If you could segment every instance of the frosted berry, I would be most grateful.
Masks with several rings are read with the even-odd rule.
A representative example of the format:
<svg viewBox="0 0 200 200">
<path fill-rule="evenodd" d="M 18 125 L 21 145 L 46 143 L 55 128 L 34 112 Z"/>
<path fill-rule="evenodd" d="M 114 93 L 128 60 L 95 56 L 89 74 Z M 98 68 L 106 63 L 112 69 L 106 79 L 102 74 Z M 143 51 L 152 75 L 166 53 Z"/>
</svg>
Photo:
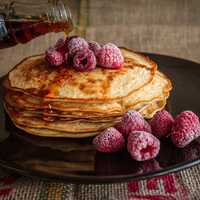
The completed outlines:
<svg viewBox="0 0 200 200">
<path fill-rule="evenodd" d="M 147 160 L 154 158 L 158 155 L 160 148 L 160 141 L 154 136 L 150 133 L 143 131 L 136 131 L 131 133 L 130 133 L 128 137 L 128 142 L 127 147 L 128 151 L 133 159 L 138 161 L 142 161 Z"/>
<path fill-rule="evenodd" d="M 55 49 L 56 50 L 62 54 L 64 58 L 65 53 L 67 52 L 67 48 L 65 43 L 65 39 L 63 38 L 59 38 L 56 43 L 54 47 Z"/>
<path fill-rule="evenodd" d="M 130 110 L 123 115 L 120 123 L 116 125 L 116 128 L 125 136 L 123 137 L 127 137 L 130 132 L 137 131 L 144 131 L 151 132 L 151 128 L 147 121 L 145 121 L 145 120 L 139 112 L 132 110 Z"/>
<path fill-rule="evenodd" d="M 98 55 L 99 51 L 101 48 L 100 44 L 94 41 L 90 41 L 89 43 L 88 41 L 89 47 L 89 49 L 93 51 L 96 57 Z"/>
<path fill-rule="evenodd" d="M 199 119 L 197 115 L 191 111 L 185 111 L 183 112 L 182 112 L 176 117 L 174 122 L 172 128 L 171 138 L 174 144 L 178 147 L 183 148 L 195 139 L 200 136 L 200 124 Z"/>
<path fill-rule="evenodd" d="M 111 43 L 109 43 L 105 45 L 99 50 L 99 52 L 97 56 L 97 61 L 98 65 L 99 65 L 105 68 L 116 69 L 120 68 L 122 67 L 124 62 L 124 58 L 119 48 L 115 45 Z"/>
<path fill-rule="evenodd" d="M 121 133 L 114 128 L 113 127 L 109 127 L 111 128 L 108 128 L 103 132 L 99 135 L 97 136 L 93 139 L 93 143 L 97 151 L 103 152 L 107 153 L 116 152 L 120 150 L 124 147 L 125 143 L 124 137 L 123 137 Z"/>
<path fill-rule="evenodd" d="M 65 40 L 62 36 L 62 38 L 60 38 L 56 41 L 55 48 L 59 48 L 65 46 Z"/>
<path fill-rule="evenodd" d="M 89 71 L 93 70 L 96 66 L 96 58 L 94 54 L 91 50 L 87 49 L 83 49 L 85 50 L 81 50 L 77 52 L 76 53 L 73 59 L 73 67 L 78 71 Z"/>
<path fill-rule="evenodd" d="M 75 36 L 70 36 L 65 39 L 65 44 L 68 48 L 68 45 L 69 41 L 73 39 L 73 38 L 77 38 L 79 36 L 73 35 Z"/>
<path fill-rule="evenodd" d="M 108 43 L 105 45 L 103 46 L 115 48 L 116 49 L 120 51 L 121 50 L 117 47 L 119 46 L 117 46 L 113 43 Z"/>
<path fill-rule="evenodd" d="M 168 111 L 164 110 L 160 111 L 158 111 L 154 116 L 150 122 L 150 123 L 152 130 L 152 134 L 159 138 L 167 136 L 170 134 L 173 122 L 174 122 L 174 120 L 172 116 Z"/>
<path fill-rule="evenodd" d="M 77 51 L 84 50 L 89 48 L 89 46 L 86 40 L 80 37 L 74 37 L 76 38 L 71 38 L 73 39 L 69 40 L 68 44 L 68 48 L 69 54 L 70 56 L 74 56 Z"/>
<path fill-rule="evenodd" d="M 49 48 L 45 53 L 45 58 L 48 63 L 53 66 L 58 66 L 62 64 L 64 60 L 63 57 L 63 55 L 59 52 L 57 51 L 53 48 Z"/>
</svg>

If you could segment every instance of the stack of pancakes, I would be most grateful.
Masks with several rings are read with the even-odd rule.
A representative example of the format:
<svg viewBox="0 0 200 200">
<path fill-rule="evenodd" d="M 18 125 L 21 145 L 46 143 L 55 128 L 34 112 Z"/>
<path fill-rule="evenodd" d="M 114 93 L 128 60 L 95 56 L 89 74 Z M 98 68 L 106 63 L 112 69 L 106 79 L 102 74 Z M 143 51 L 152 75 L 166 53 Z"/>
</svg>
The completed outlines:
<svg viewBox="0 0 200 200">
<path fill-rule="evenodd" d="M 120 119 L 123 113 L 130 109 L 138 111 L 146 118 L 151 118 L 156 111 L 160 110 L 166 105 L 166 101 L 172 88 L 170 80 L 163 74 L 157 70 L 157 66 L 155 62 L 144 56 L 133 52 L 125 48 L 121 48 L 125 61 L 124 66 L 120 69 L 112 70 L 98 67 L 94 70 L 90 72 L 76 72 L 73 68 L 68 66 L 51 67 L 45 62 L 44 55 L 38 55 L 26 58 L 11 71 L 4 82 L 5 89 L 5 94 L 4 103 L 5 109 L 15 125 L 19 128 L 34 135 L 56 137 L 72 137 L 72 138 L 93 136 L 97 134 L 108 127 L 114 126 Z"/>
</svg>

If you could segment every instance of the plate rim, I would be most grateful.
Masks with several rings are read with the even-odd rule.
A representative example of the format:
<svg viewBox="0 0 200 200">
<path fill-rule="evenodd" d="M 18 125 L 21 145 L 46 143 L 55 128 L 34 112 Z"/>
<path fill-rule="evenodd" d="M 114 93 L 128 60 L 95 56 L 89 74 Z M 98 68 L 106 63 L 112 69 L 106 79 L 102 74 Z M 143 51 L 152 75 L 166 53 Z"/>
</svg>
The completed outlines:
<svg viewBox="0 0 200 200">
<path fill-rule="evenodd" d="M 92 184 L 90 183 L 97 184 L 114 183 L 125 182 L 133 180 L 140 180 L 149 179 L 154 177 L 161 176 L 177 172 L 183 170 L 187 169 L 196 165 L 200 164 L 200 159 L 196 159 L 192 160 L 183 162 L 169 167 L 151 172 L 141 174 L 115 175 L 104 176 L 84 175 L 68 175 L 66 176 L 54 175 L 43 172 L 37 172 L 33 170 L 25 171 L 27 170 L 17 168 L 11 164 L 6 164 L 8 163 L 1 160 L 0 161 L 0 167 L 1 167 L 9 171 L 16 172 L 17 174 L 32 178 L 38 178 L 42 180 L 54 181 L 58 181 L 69 183 L 77 183 Z"/>
</svg>

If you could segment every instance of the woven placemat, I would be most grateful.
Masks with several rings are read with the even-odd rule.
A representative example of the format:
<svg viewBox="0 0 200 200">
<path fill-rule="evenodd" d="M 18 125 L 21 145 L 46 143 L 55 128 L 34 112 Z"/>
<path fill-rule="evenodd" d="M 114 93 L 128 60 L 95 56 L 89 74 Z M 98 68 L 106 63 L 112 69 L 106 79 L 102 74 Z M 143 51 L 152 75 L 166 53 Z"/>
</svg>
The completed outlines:
<svg viewBox="0 0 200 200">
<path fill-rule="evenodd" d="M 5 200 L 9 200 L 13 199 L 20 200 L 50 200 L 54 199 L 59 200 L 124 200 L 194 200 L 198 200 L 200 195 L 199 187 L 200 181 L 200 166 L 197 166 L 190 169 L 184 170 L 175 174 L 170 174 L 165 176 L 157 177 L 151 179 L 139 181 L 130 181 L 125 183 L 109 184 L 90 184 L 86 185 L 82 184 L 69 184 L 57 182 L 43 181 L 38 179 L 34 179 L 23 177 L 22 176 L 5 174 L 5 172 L 0 172 L 0 199 Z"/>
<path fill-rule="evenodd" d="M 121 46 L 126 46 L 134 49 L 138 51 L 166 54 L 189 59 L 200 62 L 200 20 L 199 16 L 200 0 L 175 0 L 171 1 L 157 0 L 128 0 L 124 1 L 118 0 L 114 0 L 110 1 L 106 0 L 77 0 L 75 1 L 71 0 L 70 4 L 76 26 L 75 27 L 75 33 L 83 36 L 90 40 L 96 40 L 100 42 L 113 42 Z M 142 181 L 132 181 L 124 183 L 95 185 L 73 184 L 68 184 L 56 182 L 52 182 L 28 178 L 13 174 L 7 174 L 3 169 L 0 173 L 0 199 L 5 200 L 53 200 L 51 199 L 62 200 L 121 200 L 131 199 L 138 200 L 191 200 L 199 199 L 200 193 L 199 187 L 200 185 L 200 165 L 177 173 Z M 0 73 L 1 76 L 8 72 L 14 65 L 23 58 L 30 55 L 40 53 L 63 34 L 50 34 L 36 39 L 25 45 L 21 45 L 8 49 L 0 50 L 0 64 L 1 68 Z"/>
</svg>

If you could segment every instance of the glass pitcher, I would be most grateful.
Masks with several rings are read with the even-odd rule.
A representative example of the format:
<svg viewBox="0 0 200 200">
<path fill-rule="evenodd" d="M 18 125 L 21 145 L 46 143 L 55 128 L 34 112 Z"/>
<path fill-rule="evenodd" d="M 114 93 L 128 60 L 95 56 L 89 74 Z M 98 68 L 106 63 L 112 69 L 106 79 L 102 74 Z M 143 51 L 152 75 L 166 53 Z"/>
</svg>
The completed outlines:
<svg viewBox="0 0 200 200">
<path fill-rule="evenodd" d="M 41 35 L 51 32 L 64 32 L 67 34 L 72 31 L 73 27 L 71 13 L 66 1 L 62 0 L 53 0 L 36 2 L 34 3 L 21 0 L 16 0 L 9 3 L 4 4 L 0 3 L 0 48 L 4 48 L 13 46 L 19 43 L 26 43 L 31 40 Z"/>
</svg>

